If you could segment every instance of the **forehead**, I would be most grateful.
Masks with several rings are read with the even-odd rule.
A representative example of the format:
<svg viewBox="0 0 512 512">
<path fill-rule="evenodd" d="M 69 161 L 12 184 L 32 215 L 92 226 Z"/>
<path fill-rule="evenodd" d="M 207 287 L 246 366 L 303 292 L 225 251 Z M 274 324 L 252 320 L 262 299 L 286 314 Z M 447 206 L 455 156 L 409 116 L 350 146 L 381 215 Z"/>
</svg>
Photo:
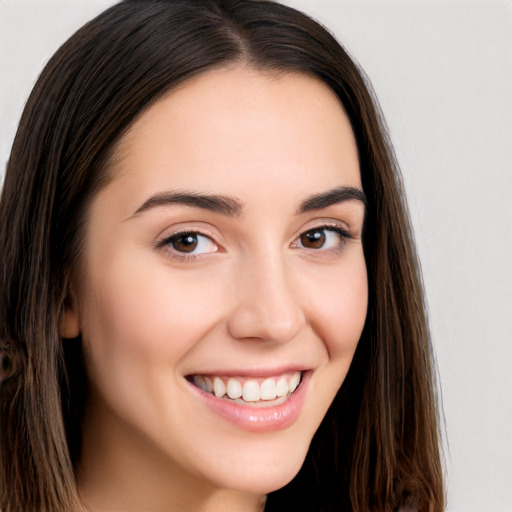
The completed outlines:
<svg viewBox="0 0 512 512">
<path fill-rule="evenodd" d="M 312 193 L 341 185 L 360 187 L 357 150 L 351 127 L 338 98 L 323 82 L 305 75 L 293 73 L 267 73 L 241 66 L 235 66 L 207 72 L 185 83 L 155 103 L 139 117 L 118 144 L 116 162 L 112 169 L 115 182 L 139 177 L 137 192 L 141 199 L 158 188 L 176 188 L 210 192 L 219 187 L 226 192 L 242 198 L 267 183 L 272 186 L 268 193 L 298 181 Z"/>
</svg>

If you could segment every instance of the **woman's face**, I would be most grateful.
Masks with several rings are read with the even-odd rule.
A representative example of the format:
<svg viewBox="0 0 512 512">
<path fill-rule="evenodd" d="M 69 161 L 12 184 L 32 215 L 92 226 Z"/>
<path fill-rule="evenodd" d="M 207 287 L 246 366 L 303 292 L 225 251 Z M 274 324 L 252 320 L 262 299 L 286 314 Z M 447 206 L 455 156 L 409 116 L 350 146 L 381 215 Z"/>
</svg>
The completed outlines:
<svg viewBox="0 0 512 512">
<path fill-rule="evenodd" d="M 367 306 L 367 278 L 361 238 L 364 208 L 356 146 L 349 122 L 334 94 L 320 81 L 297 74 L 268 75 L 242 67 L 232 67 L 203 74 L 167 95 L 144 113 L 121 140 L 112 169 L 115 178 L 92 201 L 85 243 L 83 272 L 76 278 L 75 305 L 65 313 L 61 331 L 66 335 L 81 331 L 92 392 L 86 408 L 83 455 L 79 475 L 86 493 L 115 480 L 126 493 L 146 485 L 157 486 L 165 479 L 168 488 L 193 486 L 197 496 L 221 488 L 263 495 L 286 484 L 299 471 L 311 440 L 346 375 L 363 327 Z"/>
</svg>

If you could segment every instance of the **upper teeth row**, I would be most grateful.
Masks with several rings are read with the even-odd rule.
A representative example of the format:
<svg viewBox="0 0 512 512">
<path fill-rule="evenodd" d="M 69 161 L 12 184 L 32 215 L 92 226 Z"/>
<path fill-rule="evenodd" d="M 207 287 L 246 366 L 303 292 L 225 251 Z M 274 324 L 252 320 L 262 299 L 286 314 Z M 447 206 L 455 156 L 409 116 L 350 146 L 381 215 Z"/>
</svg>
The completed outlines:
<svg viewBox="0 0 512 512">
<path fill-rule="evenodd" d="M 254 379 L 249 379 L 242 383 L 240 379 L 233 377 L 226 379 L 216 376 L 215 377 L 196 375 L 193 378 L 193 383 L 208 393 L 214 393 L 216 397 L 220 398 L 226 395 L 232 399 L 237 399 L 241 398 L 245 401 L 250 402 L 255 402 L 261 400 L 272 400 L 293 393 L 299 385 L 301 377 L 301 372 L 295 372 L 287 376 L 268 378 L 260 382 Z"/>
</svg>

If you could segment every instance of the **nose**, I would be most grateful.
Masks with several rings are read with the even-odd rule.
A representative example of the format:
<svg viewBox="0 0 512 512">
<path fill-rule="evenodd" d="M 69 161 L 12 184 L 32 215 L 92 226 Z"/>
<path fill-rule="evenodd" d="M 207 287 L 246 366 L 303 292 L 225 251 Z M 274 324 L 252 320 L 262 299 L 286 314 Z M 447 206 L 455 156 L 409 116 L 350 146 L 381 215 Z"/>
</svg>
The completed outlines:
<svg viewBox="0 0 512 512">
<path fill-rule="evenodd" d="M 300 304 L 300 299 L 296 285 L 279 258 L 266 258 L 242 266 L 234 283 L 234 306 L 228 319 L 228 329 L 231 336 L 237 339 L 256 339 L 276 343 L 285 343 L 294 338 L 304 325 L 306 321 L 304 312 Z"/>
</svg>

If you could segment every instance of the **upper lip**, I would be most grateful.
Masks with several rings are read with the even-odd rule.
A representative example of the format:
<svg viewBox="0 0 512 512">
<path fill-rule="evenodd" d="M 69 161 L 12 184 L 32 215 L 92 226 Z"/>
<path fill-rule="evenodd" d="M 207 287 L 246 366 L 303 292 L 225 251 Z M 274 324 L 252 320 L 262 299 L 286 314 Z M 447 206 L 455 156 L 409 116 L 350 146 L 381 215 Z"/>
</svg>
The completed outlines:
<svg viewBox="0 0 512 512">
<path fill-rule="evenodd" d="M 257 378 L 262 378 L 279 376 L 284 374 L 298 372 L 304 372 L 309 370 L 310 368 L 304 365 L 284 365 L 286 366 L 268 368 L 256 367 L 242 369 L 242 368 L 233 369 L 233 368 L 228 369 L 224 368 L 214 369 L 203 369 L 196 372 L 187 373 L 187 376 L 197 375 L 210 376 L 240 377 Z"/>
</svg>

